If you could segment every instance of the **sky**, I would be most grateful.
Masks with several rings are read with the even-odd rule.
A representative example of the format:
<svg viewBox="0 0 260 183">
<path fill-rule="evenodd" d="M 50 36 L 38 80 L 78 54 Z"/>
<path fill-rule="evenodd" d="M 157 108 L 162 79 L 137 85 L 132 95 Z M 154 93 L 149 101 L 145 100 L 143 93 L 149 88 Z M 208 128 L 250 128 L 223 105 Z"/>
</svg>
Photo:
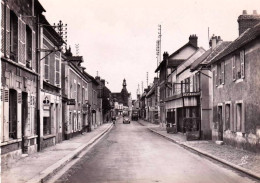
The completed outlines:
<svg viewBox="0 0 260 183">
<path fill-rule="evenodd" d="M 188 42 L 188 38 L 192 34 L 198 35 L 198 46 L 208 49 L 208 28 L 210 36 L 215 35 L 220 36 L 225 41 L 232 41 L 238 37 L 238 26 L 237 19 L 244 9 L 251 15 L 254 9 L 260 14 L 260 0 L 108 0 L 39 0 L 47 12 L 43 13 L 51 24 L 56 23 L 61 19 L 67 26 L 67 34 L 68 40 L 67 45 L 70 45 L 74 55 L 76 55 L 76 44 L 79 44 L 79 55 L 83 56 L 84 62 L 82 65 L 86 67 L 86 71 L 93 76 L 97 76 L 97 70 L 99 76 L 107 81 L 106 86 L 113 92 L 120 92 L 122 88 L 123 79 L 126 78 L 127 89 L 132 95 L 132 99 L 136 98 L 138 83 L 141 91 L 141 87 L 143 81 L 143 88 L 147 88 L 147 71 L 148 73 L 148 84 L 152 83 L 153 79 L 156 75 L 155 70 L 157 66 L 156 49 L 156 42 L 158 38 L 158 25 L 161 24 L 162 32 L 161 52 L 167 51 L 170 54 Z"/>
</svg>

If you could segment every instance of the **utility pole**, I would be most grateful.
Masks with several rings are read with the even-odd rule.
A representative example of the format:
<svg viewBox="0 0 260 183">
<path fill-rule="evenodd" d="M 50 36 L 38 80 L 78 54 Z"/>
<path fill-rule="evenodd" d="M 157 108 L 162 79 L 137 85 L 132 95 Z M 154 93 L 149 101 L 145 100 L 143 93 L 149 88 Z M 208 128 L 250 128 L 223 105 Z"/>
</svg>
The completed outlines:
<svg viewBox="0 0 260 183">
<path fill-rule="evenodd" d="M 147 79 L 146 77 L 147 83 L 147 89 L 148 87 L 148 71 L 147 74 Z"/>
<path fill-rule="evenodd" d="M 60 20 L 58 24 L 56 26 L 54 22 L 54 26 L 53 26 L 58 34 L 59 34 L 65 43 L 67 43 L 67 24 L 62 24 L 64 23 Z M 63 52 L 65 49 L 64 44 L 62 47 Z"/>
<path fill-rule="evenodd" d="M 76 56 L 79 56 L 79 44 L 75 44 L 76 52 Z"/>
</svg>

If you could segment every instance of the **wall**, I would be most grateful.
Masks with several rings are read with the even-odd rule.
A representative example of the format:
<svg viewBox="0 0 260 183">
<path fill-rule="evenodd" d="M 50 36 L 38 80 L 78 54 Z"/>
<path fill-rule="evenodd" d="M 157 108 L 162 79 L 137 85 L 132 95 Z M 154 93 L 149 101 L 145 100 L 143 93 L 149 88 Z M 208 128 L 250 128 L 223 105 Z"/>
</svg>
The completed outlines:
<svg viewBox="0 0 260 183">
<path fill-rule="evenodd" d="M 238 147 L 248 149 L 259 152 L 260 148 L 259 145 L 260 107 L 259 109 L 260 101 L 259 95 L 260 91 L 260 75 L 259 71 L 260 67 L 260 43 L 259 38 L 250 44 L 245 47 L 245 78 L 233 82 L 232 75 L 232 55 L 225 58 L 225 84 L 217 87 L 214 79 L 213 86 L 214 93 L 213 106 L 213 128 L 212 132 L 214 141 L 219 138 L 218 118 L 217 113 L 217 105 L 222 103 L 223 104 L 226 102 L 231 102 L 232 108 L 231 110 L 232 112 L 230 128 L 223 129 L 223 138 L 225 143 L 231 144 Z M 241 132 L 237 131 L 234 128 L 237 122 L 235 112 L 235 108 L 237 100 L 243 102 L 244 110 L 244 125 Z M 216 65 L 214 65 L 212 71 L 216 73 Z"/>
</svg>

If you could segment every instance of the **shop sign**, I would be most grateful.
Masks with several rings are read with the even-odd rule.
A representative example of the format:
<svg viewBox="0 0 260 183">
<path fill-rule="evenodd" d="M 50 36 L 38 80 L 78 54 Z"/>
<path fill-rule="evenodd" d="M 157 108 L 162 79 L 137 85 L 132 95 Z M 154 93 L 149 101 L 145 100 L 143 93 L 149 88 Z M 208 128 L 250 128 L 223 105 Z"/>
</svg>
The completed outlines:
<svg viewBox="0 0 260 183">
<path fill-rule="evenodd" d="M 201 93 L 195 92 L 190 92 L 188 93 L 183 93 L 183 96 L 188 96 L 186 97 L 191 96 L 197 96 Z"/>
</svg>

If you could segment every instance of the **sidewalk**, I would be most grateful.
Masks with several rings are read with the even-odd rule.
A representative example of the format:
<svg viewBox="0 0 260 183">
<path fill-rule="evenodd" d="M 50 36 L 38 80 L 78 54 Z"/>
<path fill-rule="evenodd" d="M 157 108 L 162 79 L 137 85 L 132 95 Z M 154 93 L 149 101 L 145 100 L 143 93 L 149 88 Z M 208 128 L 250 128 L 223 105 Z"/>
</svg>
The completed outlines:
<svg viewBox="0 0 260 183">
<path fill-rule="evenodd" d="M 218 161 L 236 169 L 252 176 L 260 180 L 260 154 L 258 154 L 240 149 L 237 149 L 234 147 L 226 145 L 218 145 L 212 141 L 187 141 L 185 135 L 179 133 L 175 134 L 171 134 L 167 133 L 165 128 L 162 128 L 158 125 L 152 124 L 146 121 L 141 120 L 137 121 L 144 126 L 146 126 L 153 132 L 164 137 L 165 138 L 178 144 L 185 148 L 187 148 Z"/>
<path fill-rule="evenodd" d="M 50 176 L 64 166 L 71 160 L 87 147 L 92 144 L 97 140 L 104 134 L 112 128 L 112 123 L 107 123 L 109 124 L 104 124 L 100 126 L 91 132 L 82 134 L 84 135 L 79 135 L 69 140 L 66 140 L 61 143 L 57 144 L 54 146 L 47 148 L 42 151 L 20 159 L 10 167 L 2 172 L 1 179 L 2 183 L 9 183 L 32 182 L 40 182 Z"/>
</svg>

